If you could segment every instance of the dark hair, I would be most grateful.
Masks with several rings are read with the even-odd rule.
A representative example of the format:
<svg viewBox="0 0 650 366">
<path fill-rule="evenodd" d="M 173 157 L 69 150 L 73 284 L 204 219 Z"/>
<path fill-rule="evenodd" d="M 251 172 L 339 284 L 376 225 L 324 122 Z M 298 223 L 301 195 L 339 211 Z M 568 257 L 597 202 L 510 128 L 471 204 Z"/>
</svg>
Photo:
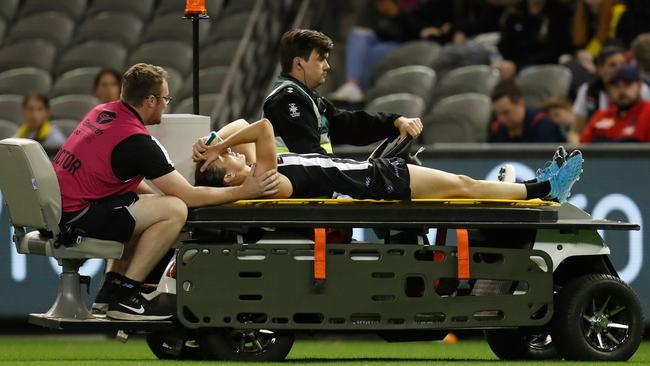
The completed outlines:
<svg viewBox="0 0 650 366">
<path fill-rule="evenodd" d="M 49 99 L 44 95 L 39 93 L 35 93 L 24 97 L 22 104 L 23 109 L 31 99 L 35 99 L 39 101 L 49 110 L 50 108 Z"/>
<path fill-rule="evenodd" d="M 495 87 L 491 95 L 492 103 L 504 97 L 508 97 L 511 101 L 516 102 L 523 98 L 523 94 L 521 90 L 514 81 L 509 80 L 505 80 L 498 83 Z"/>
<path fill-rule="evenodd" d="M 553 96 L 548 99 L 542 104 L 540 108 L 542 111 L 549 112 L 553 109 L 572 109 L 572 105 L 570 101 L 563 97 Z"/>
<path fill-rule="evenodd" d="M 203 172 L 200 171 L 200 167 L 202 166 L 202 163 L 197 163 L 195 169 L 195 186 L 223 187 L 225 186 L 224 179 L 227 169 L 220 167 L 210 167 Z"/>
<path fill-rule="evenodd" d="M 148 96 L 152 95 L 156 96 L 160 96 L 163 83 L 167 76 L 167 72 L 161 67 L 143 63 L 138 63 L 129 68 L 125 73 L 123 77 L 123 82 L 121 94 L 124 101 L 133 106 L 141 106 Z"/>
<path fill-rule="evenodd" d="M 293 29 L 284 33 L 280 42 L 280 60 L 283 73 L 288 73 L 292 71 L 293 58 L 298 57 L 308 60 L 312 50 L 316 50 L 318 54 L 324 57 L 333 48 L 333 42 L 328 36 L 318 31 L 306 29 Z"/>
<path fill-rule="evenodd" d="M 617 54 L 625 54 L 625 50 L 621 47 L 617 45 L 613 44 L 615 45 L 608 45 L 603 47 L 600 52 L 596 60 L 596 64 L 601 67 L 607 60 L 610 57 Z"/>
<path fill-rule="evenodd" d="M 96 90 L 99 84 L 102 77 L 107 74 L 112 76 L 117 80 L 119 88 L 120 86 L 121 88 L 122 80 L 122 76 L 116 71 L 113 69 L 105 68 L 100 70 L 97 74 L 94 79 L 93 88 L 93 92 Z"/>
</svg>

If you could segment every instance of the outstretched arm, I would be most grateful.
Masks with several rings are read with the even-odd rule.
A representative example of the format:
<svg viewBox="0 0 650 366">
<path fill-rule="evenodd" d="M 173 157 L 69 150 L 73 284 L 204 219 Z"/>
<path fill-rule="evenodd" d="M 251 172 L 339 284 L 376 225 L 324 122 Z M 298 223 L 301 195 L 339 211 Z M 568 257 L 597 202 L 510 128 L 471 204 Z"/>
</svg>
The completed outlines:
<svg viewBox="0 0 650 366">
<path fill-rule="evenodd" d="M 227 149 L 233 146 L 250 143 L 255 143 L 255 158 L 257 169 L 260 173 L 277 168 L 277 160 L 275 148 L 275 141 L 273 128 L 269 120 L 262 119 L 233 134 L 224 140 L 208 147 L 208 151 L 204 155 L 206 160 L 201 167 L 202 172 Z"/>
</svg>

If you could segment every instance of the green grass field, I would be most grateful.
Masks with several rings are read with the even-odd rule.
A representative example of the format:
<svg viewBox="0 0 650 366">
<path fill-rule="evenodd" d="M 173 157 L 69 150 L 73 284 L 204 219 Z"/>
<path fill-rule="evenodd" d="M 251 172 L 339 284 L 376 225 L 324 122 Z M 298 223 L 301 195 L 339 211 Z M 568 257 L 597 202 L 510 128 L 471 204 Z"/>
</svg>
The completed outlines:
<svg viewBox="0 0 650 366">
<path fill-rule="evenodd" d="M 381 341 L 337 340 L 297 340 L 285 364 L 313 364 L 324 363 L 328 365 L 349 364 L 378 365 L 403 365 L 427 363 L 438 365 L 495 365 L 498 361 L 485 342 L 477 340 L 461 340 L 456 344 L 450 345 L 437 342 L 389 343 Z M 132 339 L 126 344 L 122 344 L 115 340 L 92 337 L 0 337 L 0 365 L 63 365 L 67 366 L 80 365 L 187 365 L 191 362 L 158 361 L 152 354 L 143 339 Z M 650 364 L 650 342 L 644 342 L 637 353 L 627 364 Z M 545 365 L 549 362 L 509 362 L 508 365 Z M 201 362 L 197 365 L 216 364 L 225 364 L 242 365 L 242 363 L 208 362 Z M 572 365 L 581 363 L 558 361 L 559 365 Z M 608 365 L 611 363 L 600 363 L 597 365 Z"/>
</svg>

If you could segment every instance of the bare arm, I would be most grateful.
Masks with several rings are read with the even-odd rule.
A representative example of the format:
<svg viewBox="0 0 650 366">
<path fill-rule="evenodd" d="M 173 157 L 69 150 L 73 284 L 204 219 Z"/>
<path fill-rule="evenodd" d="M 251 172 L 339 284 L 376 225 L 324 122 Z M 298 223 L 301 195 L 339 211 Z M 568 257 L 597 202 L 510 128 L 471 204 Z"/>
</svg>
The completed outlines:
<svg viewBox="0 0 650 366">
<path fill-rule="evenodd" d="M 215 205 L 233 202 L 238 200 L 254 198 L 276 194 L 278 190 L 276 188 L 279 182 L 276 171 L 268 169 L 254 177 L 253 175 L 247 177 L 243 184 L 239 186 L 218 188 L 208 187 L 193 186 L 188 183 L 182 175 L 175 170 L 167 174 L 153 180 L 152 183 L 165 194 L 175 196 L 183 200 L 188 207 L 194 207 L 208 205 Z"/>
<path fill-rule="evenodd" d="M 275 141 L 273 128 L 269 120 L 263 119 L 251 124 L 247 127 L 230 136 L 223 141 L 209 147 L 205 154 L 206 160 L 200 169 L 203 171 L 226 149 L 233 146 L 250 143 L 254 143 L 255 149 L 255 160 L 259 172 L 264 172 L 267 170 L 275 170 L 277 167 L 277 158 L 275 148 Z"/>
<path fill-rule="evenodd" d="M 224 126 L 217 132 L 217 136 L 222 140 L 227 138 L 240 130 L 245 128 L 250 125 L 245 119 L 239 119 Z M 192 157 L 195 162 L 202 160 L 202 154 L 205 153 L 208 147 L 205 142 L 209 136 L 205 136 L 198 139 L 196 143 L 193 145 L 192 152 Z M 250 164 L 255 163 L 255 148 L 254 144 L 251 143 L 247 144 L 243 144 L 235 147 L 238 153 L 245 155 L 247 163 Z"/>
</svg>

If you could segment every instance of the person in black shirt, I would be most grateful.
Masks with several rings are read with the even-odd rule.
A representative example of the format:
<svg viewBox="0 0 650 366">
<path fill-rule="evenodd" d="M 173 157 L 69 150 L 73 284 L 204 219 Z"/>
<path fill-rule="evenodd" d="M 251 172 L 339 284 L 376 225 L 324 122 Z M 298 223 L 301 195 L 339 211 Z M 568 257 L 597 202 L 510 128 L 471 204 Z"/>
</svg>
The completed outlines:
<svg viewBox="0 0 650 366">
<path fill-rule="evenodd" d="M 545 198 L 564 202 L 569 195 L 570 190 L 582 171 L 582 157 L 579 151 L 574 151 L 548 179 L 527 183 L 509 183 L 479 180 L 438 170 L 407 164 L 400 158 L 385 158 L 373 159 L 363 162 L 317 154 L 275 154 L 273 126 L 267 119 L 262 119 L 209 147 L 203 157 L 206 162 L 197 164 L 196 184 L 219 186 L 237 186 L 252 174 L 247 161 L 255 160 L 257 166 L 264 169 L 277 169 L 280 174 L 278 192 L 270 198 L 305 198 L 327 196 L 337 192 L 359 199 L 390 199 L 407 200 L 413 198 L 427 198 L 520 199 Z M 249 143 L 255 143 L 255 159 L 227 150 L 231 147 Z"/>
<path fill-rule="evenodd" d="M 295 29 L 284 33 L 280 46 L 282 73 L 276 81 L 271 92 L 267 97 L 263 105 L 264 117 L 270 120 L 276 133 L 277 152 L 312 153 L 333 154 L 331 143 L 339 144 L 366 145 L 384 138 L 392 138 L 408 134 L 416 139 L 422 131 L 422 124 L 419 118 L 408 118 L 390 113 L 368 113 L 364 111 L 348 111 L 336 108 L 331 102 L 318 95 L 315 89 L 323 84 L 330 68 L 327 59 L 333 44 L 330 38 L 317 31 L 302 29 Z"/>
</svg>

